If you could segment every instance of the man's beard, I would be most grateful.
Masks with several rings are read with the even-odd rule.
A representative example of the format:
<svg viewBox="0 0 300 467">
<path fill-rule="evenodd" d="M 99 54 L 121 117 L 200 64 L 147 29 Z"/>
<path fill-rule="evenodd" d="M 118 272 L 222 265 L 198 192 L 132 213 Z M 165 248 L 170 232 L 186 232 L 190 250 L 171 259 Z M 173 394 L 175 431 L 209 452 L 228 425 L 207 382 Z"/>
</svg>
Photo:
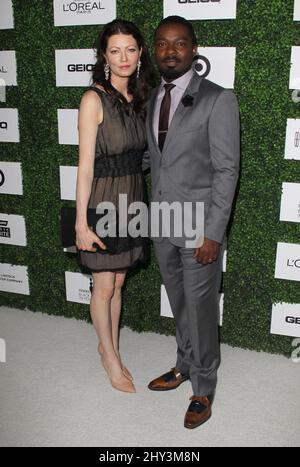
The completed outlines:
<svg viewBox="0 0 300 467">
<path fill-rule="evenodd" d="M 184 74 L 184 73 L 178 71 L 178 70 L 173 69 L 169 69 L 161 72 L 164 79 L 167 80 L 174 80 L 178 78 Z"/>
<path fill-rule="evenodd" d="M 174 68 L 171 68 L 167 69 L 161 69 L 159 70 L 162 76 L 165 80 L 170 80 L 168 81 L 174 80 L 184 75 L 190 68 L 189 68 L 182 70 L 177 70 Z"/>
</svg>

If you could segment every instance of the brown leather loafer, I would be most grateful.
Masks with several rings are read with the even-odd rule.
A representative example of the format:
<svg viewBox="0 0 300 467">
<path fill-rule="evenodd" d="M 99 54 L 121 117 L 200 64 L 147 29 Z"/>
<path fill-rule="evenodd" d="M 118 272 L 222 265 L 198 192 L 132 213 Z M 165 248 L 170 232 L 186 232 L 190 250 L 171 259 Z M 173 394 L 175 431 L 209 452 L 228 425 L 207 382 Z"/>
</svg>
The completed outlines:
<svg viewBox="0 0 300 467">
<path fill-rule="evenodd" d="M 150 382 L 148 386 L 149 389 L 155 391 L 165 391 L 175 389 L 183 382 L 189 379 L 189 375 L 184 375 L 175 369 L 177 368 L 172 368 L 170 371 L 155 379 Z"/>
<path fill-rule="evenodd" d="M 189 406 L 185 416 L 184 423 L 185 428 L 193 429 L 203 424 L 210 418 L 212 413 L 211 409 L 212 397 L 210 396 L 193 396 L 189 399 L 192 401 Z"/>
</svg>

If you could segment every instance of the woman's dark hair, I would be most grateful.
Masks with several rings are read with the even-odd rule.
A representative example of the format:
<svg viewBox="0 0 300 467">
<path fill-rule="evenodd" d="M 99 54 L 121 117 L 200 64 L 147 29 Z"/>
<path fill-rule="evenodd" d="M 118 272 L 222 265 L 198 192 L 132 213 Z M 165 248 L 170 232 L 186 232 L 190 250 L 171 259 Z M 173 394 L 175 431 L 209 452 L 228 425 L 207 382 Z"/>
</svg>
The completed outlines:
<svg viewBox="0 0 300 467">
<path fill-rule="evenodd" d="M 103 87 L 105 91 L 112 95 L 116 103 L 121 100 L 128 105 L 126 98 L 113 87 L 110 81 L 105 79 L 104 67 L 106 63 L 105 54 L 107 49 L 108 41 L 111 36 L 122 33 L 128 35 L 132 35 L 136 41 L 139 49 L 142 49 L 140 74 L 138 79 L 135 72 L 129 79 L 128 91 L 133 97 L 133 106 L 135 111 L 140 114 L 145 115 L 145 105 L 148 99 L 151 83 L 154 77 L 154 73 L 147 49 L 146 49 L 143 37 L 141 33 L 135 24 L 129 21 L 116 19 L 106 25 L 99 35 L 94 45 L 97 61 L 93 69 L 92 79 L 94 84 L 99 84 Z"/>
<path fill-rule="evenodd" d="M 193 45 L 197 45 L 197 39 L 195 31 L 191 22 L 180 16 L 174 15 L 173 16 L 169 16 L 160 21 L 160 22 L 155 31 L 155 37 L 160 27 L 166 24 L 179 24 L 183 26 L 187 29 L 190 36 L 192 40 Z"/>
</svg>

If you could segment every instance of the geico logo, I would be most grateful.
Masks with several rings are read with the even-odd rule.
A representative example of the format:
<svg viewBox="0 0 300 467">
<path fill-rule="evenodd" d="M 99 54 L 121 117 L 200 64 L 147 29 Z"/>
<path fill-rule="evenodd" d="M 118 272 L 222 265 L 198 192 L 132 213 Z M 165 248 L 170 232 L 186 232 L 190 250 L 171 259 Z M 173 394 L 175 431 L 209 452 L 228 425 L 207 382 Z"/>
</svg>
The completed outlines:
<svg viewBox="0 0 300 467">
<path fill-rule="evenodd" d="M 8 127 L 8 126 L 7 122 L 0 122 L 0 128 L 3 129 L 7 129 Z"/>
<path fill-rule="evenodd" d="M 287 265 L 290 267 L 295 267 L 300 268 L 300 259 L 294 260 L 288 259 Z"/>
<path fill-rule="evenodd" d="M 89 71 L 89 72 L 93 70 L 94 65 L 90 64 L 69 64 L 67 68 L 69 72 L 82 72 Z"/>
<path fill-rule="evenodd" d="M 94 9 L 99 10 L 104 10 L 105 8 L 101 6 L 101 1 L 95 2 L 91 2 L 87 1 L 89 2 L 75 2 L 67 3 L 63 4 L 63 10 L 64 12 L 68 12 L 68 11 L 81 13 L 84 12 L 90 12 L 94 10 Z"/>
<path fill-rule="evenodd" d="M 178 0 L 178 3 L 181 4 L 187 4 L 192 3 L 190 4 L 197 3 L 221 3 L 221 0 Z"/>
<path fill-rule="evenodd" d="M 290 324 L 296 324 L 300 325 L 300 317 L 297 317 L 287 316 L 285 319 L 286 322 Z"/>
</svg>

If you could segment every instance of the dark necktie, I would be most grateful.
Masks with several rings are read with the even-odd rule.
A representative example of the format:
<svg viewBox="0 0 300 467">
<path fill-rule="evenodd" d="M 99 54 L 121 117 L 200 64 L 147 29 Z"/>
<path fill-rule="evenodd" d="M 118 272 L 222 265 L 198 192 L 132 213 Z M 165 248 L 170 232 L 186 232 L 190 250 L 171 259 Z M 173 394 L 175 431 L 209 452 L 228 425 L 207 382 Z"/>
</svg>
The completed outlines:
<svg viewBox="0 0 300 467">
<path fill-rule="evenodd" d="M 171 96 L 170 94 L 171 90 L 176 86 L 173 84 L 164 84 L 165 92 L 160 108 L 159 121 L 158 142 L 160 150 L 162 151 L 166 137 L 168 129 L 169 117 L 170 112 Z"/>
</svg>

